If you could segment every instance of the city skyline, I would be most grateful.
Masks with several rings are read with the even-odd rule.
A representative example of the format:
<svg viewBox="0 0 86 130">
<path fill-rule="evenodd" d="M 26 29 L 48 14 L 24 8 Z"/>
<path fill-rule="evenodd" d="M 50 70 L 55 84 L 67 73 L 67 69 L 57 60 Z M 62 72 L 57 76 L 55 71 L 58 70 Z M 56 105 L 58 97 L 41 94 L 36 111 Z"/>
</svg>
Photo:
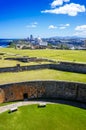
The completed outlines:
<svg viewBox="0 0 86 130">
<path fill-rule="evenodd" d="M 64 36 L 75 36 L 86 37 L 86 2 L 83 0 L 60 0 L 39 0 L 41 1 L 35 0 L 1 0 L 0 3 L 0 38 L 25 38 L 32 34 L 36 37 L 38 36 L 43 37 Z"/>
</svg>

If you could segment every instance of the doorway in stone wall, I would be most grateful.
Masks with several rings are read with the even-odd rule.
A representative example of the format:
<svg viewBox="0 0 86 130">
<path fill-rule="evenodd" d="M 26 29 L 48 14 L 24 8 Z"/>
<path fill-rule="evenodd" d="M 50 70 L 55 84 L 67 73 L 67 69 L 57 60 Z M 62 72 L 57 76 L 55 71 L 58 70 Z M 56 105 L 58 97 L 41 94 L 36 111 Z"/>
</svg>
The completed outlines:
<svg viewBox="0 0 86 130">
<path fill-rule="evenodd" d="M 24 93 L 23 96 L 24 101 L 27 101 L 28 99 L 28 93 Z"/>
</svg>

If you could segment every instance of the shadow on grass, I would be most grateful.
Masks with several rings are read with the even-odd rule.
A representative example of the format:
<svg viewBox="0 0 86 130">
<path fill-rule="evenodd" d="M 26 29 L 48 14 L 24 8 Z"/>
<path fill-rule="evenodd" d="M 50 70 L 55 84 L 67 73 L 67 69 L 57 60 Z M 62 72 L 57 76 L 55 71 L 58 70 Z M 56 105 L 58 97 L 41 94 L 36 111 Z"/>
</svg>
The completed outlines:
<svg viewBox="0 0 86 130">
<path fill-rule="evenodd" d="M 68 105 L 80 108 L 85 109 L 86 109 L 86 103 L 84 103 L 76 101 L 65 100 L 59 99 L 35 99 L 33 100 L 28 100 L 31 101 L 40 101 L 47 102 L 56 103 Z"/>
</svg>

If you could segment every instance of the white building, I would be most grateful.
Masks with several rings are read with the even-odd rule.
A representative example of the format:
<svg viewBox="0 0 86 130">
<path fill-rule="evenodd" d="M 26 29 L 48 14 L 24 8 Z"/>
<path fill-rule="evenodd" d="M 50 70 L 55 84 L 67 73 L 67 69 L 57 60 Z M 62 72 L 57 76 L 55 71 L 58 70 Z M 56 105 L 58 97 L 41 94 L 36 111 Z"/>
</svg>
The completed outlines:
<svg viewBox="0 0 86 130">
<path fill-rule="evenodd" d="M 48 43 L 43 41 L 42 40 L 39 36 L 37 39 L 39 45 L 42 46 L 47 46 Z"/>
</svg>

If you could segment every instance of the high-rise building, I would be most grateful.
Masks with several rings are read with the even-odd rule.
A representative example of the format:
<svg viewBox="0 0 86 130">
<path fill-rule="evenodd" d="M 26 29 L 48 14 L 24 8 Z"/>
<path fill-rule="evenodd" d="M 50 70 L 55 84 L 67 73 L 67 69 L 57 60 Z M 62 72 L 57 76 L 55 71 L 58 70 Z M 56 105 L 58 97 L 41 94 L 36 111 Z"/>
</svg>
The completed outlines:
<svg viewBox="0 0 86 130">
<path fill-rule="evenodd" d="M 30 40 L 33 40 L 34 39 L 32 34 L 31 36 L 30 34 Z"/>
</svg>

